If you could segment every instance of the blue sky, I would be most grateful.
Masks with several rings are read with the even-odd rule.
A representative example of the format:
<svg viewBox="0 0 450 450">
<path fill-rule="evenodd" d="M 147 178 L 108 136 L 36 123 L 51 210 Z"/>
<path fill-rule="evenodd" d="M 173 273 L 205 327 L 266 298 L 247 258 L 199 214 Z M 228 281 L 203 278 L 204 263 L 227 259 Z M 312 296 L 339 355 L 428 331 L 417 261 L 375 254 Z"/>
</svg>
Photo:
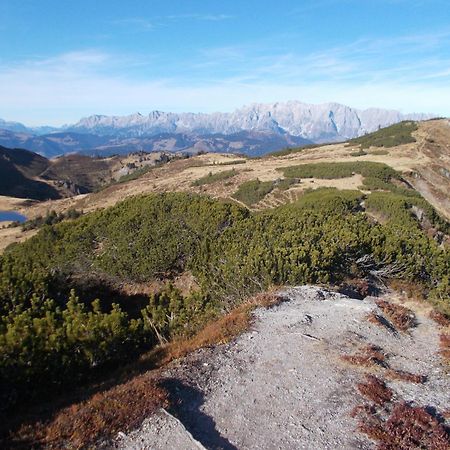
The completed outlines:
<svg viewBox="0 0 450 450">
<path fill-rule="evenodd" d="M 405 112 L 430 112 L 450 116 L 450 6 L 448 0 L 277 0 L 229 0 L 220 2 L 216 0 L 126 0 L 0 0 L 0 117 L 33 125 L 70 123 L 93 113 L 122 115 L 136 112 L 147 113 L 155 109 L 170 111 L 229 111 L 248 103 L 299 100 L 310 103 L 337 102 L 360 108 L 375 107 L 399 109 Z"/>
</svg>

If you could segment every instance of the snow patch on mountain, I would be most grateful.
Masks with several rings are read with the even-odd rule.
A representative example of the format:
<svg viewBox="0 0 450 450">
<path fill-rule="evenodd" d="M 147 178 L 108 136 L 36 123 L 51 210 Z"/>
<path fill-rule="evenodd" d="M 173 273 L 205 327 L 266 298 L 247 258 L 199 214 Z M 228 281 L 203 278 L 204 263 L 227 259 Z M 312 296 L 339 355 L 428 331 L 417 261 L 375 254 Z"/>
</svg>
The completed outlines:
<svg viewBox="0 0 450 450">
<path fill-rule="evenodd" d="M 431 114 L 403 114 L 398 111 L 372 108 L 364 110 L 360 110 L 336 103 L 329 103 L 318 105 L 308 104 L 297 101 L 290 101 L 285 103 L 261 104 L 253 104 L 245 106 L 230 113 L 170 113 L 154 111 L 147 115 L 137 113 L 126 116 L 115 116 L 95 115 L 82 119 L 74 125 L 68 127 L 68 130 L 84 133 L 125 137 L 150 136 L 161 133 L 223 134 L 228 135 L 243 131 L 270 132 L 280 134 L 288 134 L 317 142 L 336 141 L 350 139 L 405 120 L 422 120 L 432 118 Z"/>
</svg>

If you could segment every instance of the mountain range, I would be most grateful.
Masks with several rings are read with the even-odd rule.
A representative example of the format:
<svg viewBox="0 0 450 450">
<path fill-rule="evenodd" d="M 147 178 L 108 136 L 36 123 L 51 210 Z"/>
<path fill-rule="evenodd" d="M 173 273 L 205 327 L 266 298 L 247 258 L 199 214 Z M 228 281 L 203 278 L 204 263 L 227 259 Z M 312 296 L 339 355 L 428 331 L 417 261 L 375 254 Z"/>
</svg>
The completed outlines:
<svg viewBox="0 0 450 450">
<path fill-rule="evenodd" d="M 284 147 L 348 140 L 404 120 L 422 120 L 432 118 L 432 114 L 404 114 L 394 110 L 374 109 L 360 110 L 336 103 L 315 105 L 294 101 L 284 103 L 256 104 L 245 106 L 230 113 L 170 113 L 154 111 L 147 115 L 137 113 L 126 116 L 93 115 L 82 119 L 74 124 L 56 128 L 46 126 L 31 128 L 19 123 L 0 120 L 0 144 L 9 147 L 20 147 L 35 151 L 49 157 L 71 152 L 105 155 L 126 153 L 134 151 L 179 151 L 196 152 L 201 151 L 238 152 L 253 156 L 257 156 Z"/>
</svg>

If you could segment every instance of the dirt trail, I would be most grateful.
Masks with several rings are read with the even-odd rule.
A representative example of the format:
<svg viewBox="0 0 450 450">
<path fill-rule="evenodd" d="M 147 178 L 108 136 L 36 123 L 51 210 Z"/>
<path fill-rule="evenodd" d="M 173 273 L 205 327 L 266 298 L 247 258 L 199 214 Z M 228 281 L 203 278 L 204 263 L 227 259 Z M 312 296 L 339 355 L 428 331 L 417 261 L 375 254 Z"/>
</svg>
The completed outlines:
<svg viewBox="0 0 450 450">
<path fill-rule="evenodd" d="M 398 393 L 396 398 L 414 401 L 421 406 L 431 406 L 441 410 L 447 409 L 449 404 L 450 381 L 438 354 L 438 331 L 436 326 L 421 310 L 417 314 L 418 325 L 409 333 L 400 333 L 369 323 L 366 319 L 369 312 L 378 309 L 373 298 L 358 300 L 314 287 L 306 286 L 285 291 L 282 295 L 287 301 L 271 309 L 260 309 L 255 312 L 255 321 L 252 329 L 229 344 L 200 350 L 175 363 L 164 373 L 165 385 L 177 402 L 171 411 L 183 425 L 174 428 L 172 419 L 161 413 L 155 418 L 148 418 L 140 428 L 126 436 L 122 434 L 114 443 L 118 449 L 161 449 L 169 447 L 173 449 L 197 448 L 220 449 L 373 449 L 376 445 L 357 431 L 355 419 L 349 417 L 353 407 L 364 402 L 355 387 L 367 370 L 350 365 L 342 360 L 341 355 L 352 354 L 364 345 L 375 344 L 388 351 L 391 368 L 425 375 L 428 380 L 423 386 L 401 381 L 388 381 L 388 385 Z"/>
</svg>

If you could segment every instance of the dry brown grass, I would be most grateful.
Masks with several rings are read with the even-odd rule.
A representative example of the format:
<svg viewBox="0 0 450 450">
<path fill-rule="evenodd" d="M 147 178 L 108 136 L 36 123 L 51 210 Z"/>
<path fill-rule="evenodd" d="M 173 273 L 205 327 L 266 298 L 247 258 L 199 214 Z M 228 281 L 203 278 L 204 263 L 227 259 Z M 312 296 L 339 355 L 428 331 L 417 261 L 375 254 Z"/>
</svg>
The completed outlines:
<svg viewBox="0 0 450 450">
<path fill-rule="evenodd" d="M 391 329 L 391 328 L 384 318 L 378 314 L 377 314 L 373 311 L 366 316 L 366 320 L 371 323 L 385 329 Z"/>
<path fill-rule="evenodd" d="M 427 380 L 426 376 L 415 374 L 413 374 L 409 372 L 398 370 L 391 369 L 387 369 L 385 373 L 386 376 L 391 379 L 397 380 L 404 381 L 417 384 L 422 384 Z"/>
<path fill-rule="evenodd" d="M 424 376 L 390 368 L 386 356 L 382 348 L 374 345 L 368 345 L 360 349 L 358 353 L 351 355 L 341 355 L 341 359 L 353 365 L 370 369 L 383 370 L 385 375 L 389 378 L 418 384 L 424 383 L 426 381 L 426 377 Z"/>
<path fill-rule="evenodd" d="M 353 365 L 367 367 L 387 367 L 386 359 L 385 355 L 380 347 L 373 345 L 367 345 L 361 349 L 359 353 L 352 355 L 341 355 L 341 359 Z"/>
<path fill-rule="evenodd" d="M 128 431 L 139 426 L 143 419 L 153 413 L 159 408 L 168 406 L 168 396 L 164 389 L 158 386 L 158 381 L 153 375 L 144 374 L 124 384 L 115 387 L 105 392 L 96 394 L 86 401 L 66 408 L 59 412 L 46 428 L 43 443 L 52 448 L 61 448 L 67 445 L 73 448 L 83 448 L 93 445 L 103 438 L 105 439 L 116 434 L 120 431 Z"/>
<path fill-rule="evenodd" d="M 359 428 L 361 431 L 377 442 L 377 446 L 378 450 L 410 450 L 415 449 L 448 450 L 450 447 L 450 437 L 448 429 L 435 417 L 422 407 L 413 407 L 403 402 L 399 402 L 394 405 L 388 418 L 384 420 L 378 415 L 374 414 L 371 408 L 361 408 L 356 413 L 360 415 Z"/>
<path fill-rule="evenodd" d="M 378 306 L 398 330 L 405 332 L 416 325 L 416 319 L 414 313 L 409 309 L 401 305 L 395 304 L 381 299 L 376 301 L 377 306 Z"/>
<path fill-rule="evenodd" d="M 425 288 L 421 284 L 413 282 L 402 280 L 391 280 L 389 283 L 389 287 L 393 290 L 397 292 L 401 292 L 408 300 L 412 300 L 420 302 L 426 301 L 426 297 Z"/>
<path fill-rule="evenodd" d="M 429 315 L 431 319 L 435 321 L 438 324 L 443 327 L 449 327 L 450 325 L 450 319 L 443 314 L 435 310 L 432 310 Z"/>
<path fill-rule="evenodd" d="M 388 402 L 390 402 L 393 396 L 393 391 L 385 385 L 384 381 L 372 375 L 366 375 L 366 379 L 365 382 L 359 383 L 357 385 L 359 392 L 365 397 L 373 402 L 378 405 L 382 405 Z"/>
<path fill-rule="evenodd" d="M 440 353 L 443 359 L 449 364 L 450 364 L 450 334 L 442 333 L 440 336 Z"/>
<path fill-rule="evenodd" d="M 264 307 L 268 308 L 279 304 L 282 300 L 282 298 L 272 293 L 262 293 L 254 296 L 247 302 L 237 307 L 227 314 L 205 326 L 197 335 L 190 339 L 181 339 L 170 343 L 160 349 L 160 359 L 162 366 L 175 359 L 182 357 L 191 352 L 200 348 L 218 344 L 223 344 L 228 342 L 249 328 L 251 321 L 251 312 L 258 307 Z"/>
</svg>

